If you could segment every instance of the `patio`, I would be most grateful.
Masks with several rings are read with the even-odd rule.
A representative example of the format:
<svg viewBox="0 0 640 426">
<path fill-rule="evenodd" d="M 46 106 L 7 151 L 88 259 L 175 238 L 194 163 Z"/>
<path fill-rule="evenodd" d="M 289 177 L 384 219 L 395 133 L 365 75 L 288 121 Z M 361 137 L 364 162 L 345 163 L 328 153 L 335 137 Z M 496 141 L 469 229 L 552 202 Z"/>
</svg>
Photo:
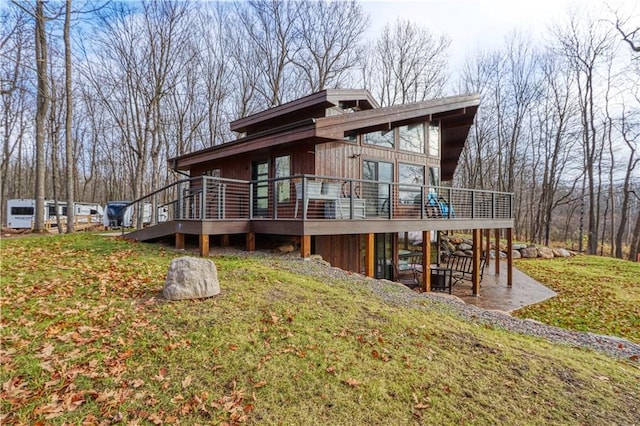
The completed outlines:
<svg viewBox="0 0 640 426">
<path fill-rule="evenodd" d="M 485 309 L 510 312 L 526 306 L 538 303 L 555 296 L 555 292 L 513 267 L 513 284 L 511 288 L 507 286 L 506 262 L 501 262 L 500 275 L 495 275 L 495 263 L 492 261 L 487 263 L 481 284 L 480 296 L 473 296 L 471 282 L 467 280 L 462 281 L 453 286 L 453 295 L 461 299 L 466 303 Z"/>
</svg>

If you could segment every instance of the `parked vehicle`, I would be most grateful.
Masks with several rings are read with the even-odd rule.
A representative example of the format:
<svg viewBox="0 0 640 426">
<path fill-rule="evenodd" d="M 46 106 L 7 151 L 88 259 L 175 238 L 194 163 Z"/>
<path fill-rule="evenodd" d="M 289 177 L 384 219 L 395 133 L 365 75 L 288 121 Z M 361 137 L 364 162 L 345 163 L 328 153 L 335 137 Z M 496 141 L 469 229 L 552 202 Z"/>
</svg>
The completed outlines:
<svg viewBox="0 0 640 426">
<path fill-rule="evenodd" d="M 111 227 L 130 227 L 133 223 L 133 218 L 135 213 L 132 206 L 129 201 L 109 201 L 104 208 L 105 213 L 103 217 L 103 225 Z M 142 216 L 143 225 L 149 225 L 152 221 L 152 203 L 144 203 L 144 209 Z M 157 211 L 156 222 L 166 222 L 168 219 L 168 210 L 166 206 L 157 207 Z"/>
<path fill-rule="evenodd" d="M 11 199 L 7 201 L 7 227 L 17 229 L 27 229 L 32 228 L 35 220 L 36 199 Z M 96 221 L 99 223 L 104 210 L 99 204 L 93 203 L 76 202 L 74 205 L 74 216 L 87 216 L 81 219 L 87 221 Z M 67 203 L 63 201 L 58 201 L 56 210 L 56 204 L 55 200 L 45 200 L 44 209 L 44 218 L 45 222 L 49 221 L 53 225 L 57 215 L 66 218 L 67 214 Z"/>
</svg>

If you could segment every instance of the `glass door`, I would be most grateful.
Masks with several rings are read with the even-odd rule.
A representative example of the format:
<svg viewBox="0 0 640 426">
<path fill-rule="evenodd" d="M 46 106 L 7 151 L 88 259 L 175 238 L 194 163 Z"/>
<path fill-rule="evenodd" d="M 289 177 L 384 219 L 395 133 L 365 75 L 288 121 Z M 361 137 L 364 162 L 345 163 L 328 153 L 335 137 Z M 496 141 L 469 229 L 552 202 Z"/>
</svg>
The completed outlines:
<svg viewBox="0 0 640 426">
<path fill-rule="evenodd" d="M 362 196 L 367 199 L 367 217 L 390 217 L 391 194 L 392 196 L 391 185 L 382 182 L 393 182 L 393 164 L 387 162 L 363 160 L 363 180 L 377 181 L 377 183 L 364 183 L 364 190 Z"/>
<path fill-rule="evenodd" d="M 375 234 L 374 242 L 375 262 L 376 267 L 375 270 L 375 278 L 393 280 L 393 275 L 394 275 L 392 259 L 393 251 L 392 253 L 393 234 Z"/>
<path fill-rule="evenodd" d="M 252 162 L 252 180 L 254 181 L 253 198 L 253 213 L 254 217 L 264 217 L 268 216 L 269 200 L 269 189 L 268 185 L 269 171 L 269 162 L 267 161 Z"/>
</svg>

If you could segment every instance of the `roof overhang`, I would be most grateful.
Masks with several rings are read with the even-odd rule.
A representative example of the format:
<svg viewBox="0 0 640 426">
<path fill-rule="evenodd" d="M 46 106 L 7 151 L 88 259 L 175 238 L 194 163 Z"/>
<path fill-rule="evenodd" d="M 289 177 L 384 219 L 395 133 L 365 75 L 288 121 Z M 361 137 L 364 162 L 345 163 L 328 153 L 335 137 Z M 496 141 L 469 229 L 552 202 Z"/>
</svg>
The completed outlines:
<svg viewBox="0 0 640 426">
<path fill-rule="evenodd" d="M 429 121 L 439 121 L 441 129 L 441 179 L 447 181 L 452 179 L 456 168 L 470 128 L 473 123 L 480 101 L 480 94 L 473 94 L 447 97 L 435 100 L 381 108 L 348 114 L 316 119 L 316 137 L 330 139 L 343 139 L 346 135 L 386 129 L 411 123 Z"/>
<path fill-rule="evenodd" d="M 431 101 L 372 109 L 320 118 L 302 120 L 261 131 L 237 140 L 169 159 L 169 165 L 175 170 L 189 170 L 193 165 L 247 153 L 304 141 L 311 143 L 319 143 L 342 139 L 349 134 L 362 133 L 413 123 L 429 121 L 440 123 L 441 133 L 441 177 L 445 182 L 452 179 L 470 128 L 473 123 L 480 100 L 480 96 L 475 94 L 449 97 Z M 331 91 L 323 91 L 323 95 L 326 99 Z"/>
</svg>

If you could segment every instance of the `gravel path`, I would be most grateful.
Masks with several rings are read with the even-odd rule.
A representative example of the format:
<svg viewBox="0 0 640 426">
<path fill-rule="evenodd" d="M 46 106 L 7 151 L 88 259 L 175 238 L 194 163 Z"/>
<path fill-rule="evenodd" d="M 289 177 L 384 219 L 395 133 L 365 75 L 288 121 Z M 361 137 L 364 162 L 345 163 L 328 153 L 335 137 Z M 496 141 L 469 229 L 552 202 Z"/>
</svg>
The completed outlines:
<svg viewBox="0 0 640 426">
<path fill-rule="evenodd" d="M 307 260 L 300 258 L 298 253 L 285 255 L 263 251 L 258 251 L 251 253 L 229 249 L 218 249 L 211 255 L 256 256 L 267 258 L 275 266 L 297 273 L 350 281 L 363 285 L 383 301 L 394 305 L 433 310 L 456 314 L 470 322 L 494 326 L 514 332 L 540 337 L 550 341 L 576 347 L 594 350 L 616 358 L 622 358 L 640 363 L 640 346 L 622 338 L 568 330 L 544 324 L 534 320 L 515 318 L 504 312 L 485 310 L 465 303 L 457 297 L 438 293 L 419 293 L 397 283 L 369 278 L 333 267 L 315 256 Z M 432 302 L 425 305 L 425 301 Z"/>
</svg>

